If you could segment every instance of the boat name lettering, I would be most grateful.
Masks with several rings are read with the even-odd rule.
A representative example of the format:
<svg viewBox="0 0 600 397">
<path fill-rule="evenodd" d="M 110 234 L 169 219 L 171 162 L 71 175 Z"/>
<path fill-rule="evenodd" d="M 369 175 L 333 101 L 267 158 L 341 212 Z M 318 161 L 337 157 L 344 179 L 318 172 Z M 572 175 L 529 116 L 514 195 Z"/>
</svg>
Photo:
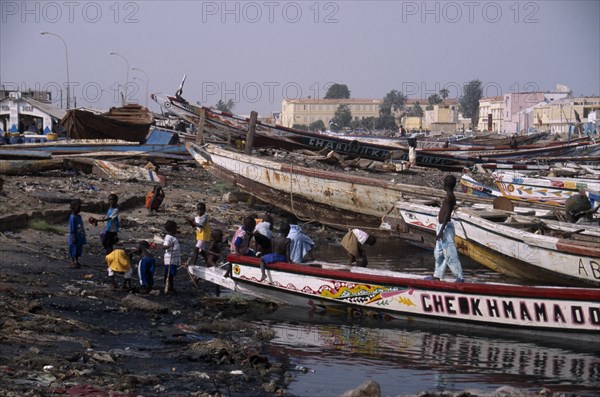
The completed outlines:
<svg viewBox="0 0 600 397">
<path fill-rule="evenodd" d="M 597 262 L 593 260 L 589 260 L 589 270 L 594 279 L 600 279 L 600 263 Z M 579 265 L 578 270 L 579 274 L 585 274 L 585 276 L 590 277 L 590 275 L 586 269 L 586 267 L 582 259 L 579 260 Z"/>
<path fill-rule="evenodd" d="M 331 140 L 316 138 L 310 138 L 307 143 L 310 146 L 321 148 L 325 148 L 339 152 L 346 153 L 352 153 L 373 158 L 384 159 L 388 156 L 389 150 L 373 148 L 364 145 L 357 141 L 340 142 Z"/>
<path fill-rule="evenodd" d="M 589 324 L 600 325 L 600 306 L 587 308 L 577 305 L 571 305 L 565 308 L 557 304 L 552 305 L 542 301 L 520 301 L 515 299 L 489 298 L 480 298 L 439 294 L 422 293 L 421 299 L 422 308 L 425 313 L 445 313 L 449 315 L 464 315 L 515 320 L 538 323 L 565 324 L 569 323 L 579 325 Z"/>
</svg>

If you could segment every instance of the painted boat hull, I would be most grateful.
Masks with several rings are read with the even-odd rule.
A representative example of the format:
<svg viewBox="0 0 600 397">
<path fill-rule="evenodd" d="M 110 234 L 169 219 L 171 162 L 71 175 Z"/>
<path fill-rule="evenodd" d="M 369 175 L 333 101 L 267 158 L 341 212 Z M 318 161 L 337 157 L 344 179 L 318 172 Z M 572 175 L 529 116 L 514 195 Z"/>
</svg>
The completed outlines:
<svg viewBox="0 0 600 397">
<path fill-rule="evenodd" d="M 543 202 L 554 205 L 564 205 L 567 199 L 573 195 L 578 193 L 578 189 L 584 189 L 596 197 L 600 192 L 600 181 L 596 180 L 579 178 L 553 178 L 521 176 L 503 172 L 495 172 L 493 175 L 495 182 L 504 196 L 511 199 L 525 201 L 532 201 Z"/>
<path fill-rule="evenodd" d="M 600 331 L 600 289 L 553 287 L 535 287 L 487 283 L 457 283 L 441 281 L 426 281 L 420 276 L 380 270 L 321 263 L 312 265 L 303 264 L 275 263 L 268 266 L 266 280 L 260 281 L 261 275 L 258 258 L 231 256 L 227 258 L 232 267 L 232 278 L 226 280 L 223 276 L 225 269 L 194 266 L 188 269 L 192 275 L 242 293 L 293 305 L 331 305 L 351 307 L 363 312 L 371 312 L 394 317 L 399 316 L 467 324 L 561 332 L 590 333 L 596 337 Z"/>
</svg>

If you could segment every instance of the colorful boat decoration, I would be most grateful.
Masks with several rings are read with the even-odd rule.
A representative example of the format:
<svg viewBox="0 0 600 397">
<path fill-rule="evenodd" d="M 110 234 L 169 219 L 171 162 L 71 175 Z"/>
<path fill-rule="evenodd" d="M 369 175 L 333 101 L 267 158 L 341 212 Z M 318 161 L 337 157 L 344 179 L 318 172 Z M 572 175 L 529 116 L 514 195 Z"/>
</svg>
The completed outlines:
<svg viewBox="0 0 600 397">
<path fill-rule="evenodd" d="M 600 229 L 597 225 L 585 225 L 546 220 L 522 215 L 516 216 L 509 215 L 506 211 L 478 211 L 467 208 L 462 208 L 454 212 L 453 217 L 455 224 L 457 249 L 463 254 L 493 270 L 516 278 L 555 285 L 593 286 L 600 287 Z M 397 202 L 397 211 L 413 234 L 422 233 L 426 241 L 433 241 L 439 208 L 435 207 L 407 202 Z"/>
<path fill-rule="evenodd" d="M 567 199 L 573 195 L 578 194 L 578 189 L 585 189 L 591 201 L 595 201 L 600 194 L 600 181 L 596 180 L 578 178 L 534 177 L 511 173 L 503 172 L 494 172 L 492 175 L 499 189 L 504 196 L 513 200 L 540 202 L 552 205 L 560 206 L 564 205 Z"/>
<path fill-rule="evenodd" d="M 600 289 L 529 286 L 488 283 L 460 283 L 424 280 L 422 276 L 375 269 L 348 266 L 321 262 L 305 264 L 279 263 L 270 264 L 267 269 L 268 278 L 260 282 L 261 272 L 258 258 L 229 255 L 227 259 L 231 268 L 231 278 L 224 278 L 225 268 L 219 267 L 189 266 L 188 270 L 192 275 L 242 293 L 292 305 L 311 306 L 323 304 L 354 308 L 358 311 L 380 313 L 384 315 L 406 319 L 457 323 L 471 327 L 484 326 L 505 329 L 509 331 L 517 329 L 541 332 L 573 333 L 596 338 L 600 332 Z"/>
<path fill-rule="evenodd" d="M 489 198 L 499 197 L 503 196 L 500 190 L 493 187 L 486 186 L 485 184 L 479 182 L 470 176 L 463 173 L 460 180 L 460 190 L 464 193 L 484 197 L 491 197 Z"/>
</svg>

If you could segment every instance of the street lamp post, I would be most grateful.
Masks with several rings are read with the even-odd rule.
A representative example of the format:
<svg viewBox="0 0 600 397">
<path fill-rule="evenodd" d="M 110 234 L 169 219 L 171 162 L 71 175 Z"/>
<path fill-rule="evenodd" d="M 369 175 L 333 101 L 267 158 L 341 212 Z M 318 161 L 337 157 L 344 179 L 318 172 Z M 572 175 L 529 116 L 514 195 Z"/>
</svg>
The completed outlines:
<svg viewBox="0 0 600 397">
<path fill-rule="evenodd" d="M 68 50 L 67 45 L 65 41 L 60 35 L 50 32 L 45 31 L 40 33 L 42 35 L 49 35 L 54 36 L 60 39 L 63 43 L 65 48 L 66 66 L 66 78 L 67 78 L 66 82 L 67 88 L 66 86 L 67 91 L 66 100 L 67 101 L 66 105 L 67 109 L 70 109 L 70 86 L 69 71 Z"/>
<path fill-rule="evenodd" d="M 122 100 L 124 106 L 127 96 L 127 91 L 129 71 L 129 63 L 127 59 L 122 55 L 116 52 L 111 52 L 108 54 L 117 56 L 123 59 L 126 63 L 126 78 L 124 88 L 124 96 Z"/>
<path fill-rule="evenodd" d="M 145 103 L 146 109 L 147 107 L 147 103 L 148 89 L 147 84 L 145 80 L 134 76 L 133 79 L 136 80 L 142 81 L 144 83 L 145 87 L 146 98 Z"/>
<path fill-rule="evenodd" d="M 130 70 L 138 71 L 144 74 L 146 79 L 145 83 L 146 89 L 146 94 L 145 103 L 146 109 L 148 106 L 148 100 L 149 82 L 149 78 L 146 72 L 144 70 L 135 67 Z"/>
</svg>

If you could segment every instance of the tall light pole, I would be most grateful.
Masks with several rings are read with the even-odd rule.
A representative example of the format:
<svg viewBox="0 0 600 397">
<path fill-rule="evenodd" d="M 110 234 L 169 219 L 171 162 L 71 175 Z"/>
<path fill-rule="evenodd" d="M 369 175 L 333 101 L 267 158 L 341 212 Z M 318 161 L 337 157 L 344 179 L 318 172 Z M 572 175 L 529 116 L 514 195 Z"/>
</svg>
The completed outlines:
<svg viewBox="0 0 600 397">
<path fill-rule="evenodd" d="M 146 79 L 145 83 L 146 87 L 146 94 L 145 103 L 146 109 L 148 106 L 148 100 L 149 82 L 149 78 L 146 72 L 144 70 L 135 67 L 131 70 L 138 71 L 144 74 Z"/>
<path fill-rule="evenodd" d="M 40 33 L 42 35 L 49 35 L 54 36 L 60 39 L 63 43 L 65 48 L 66 66 L 66 78 L 67 78 L 66 82 L 67 88 L 66 86 L 67 91 L 66 100 L 67 101 L 66 105 L 67 109 L 70 109 L 70 86 L 69 71 L 68 50 L 67 45 L 65 41 L 60 35 L 50 32 L 45 31 Z"/>
<path fill-rule="evenodd" d="M 138 80 L 144 83 L 145 87 L 145 92 L 146 94 L 145 105 L 147 109 L 147 105 L 148 89 L 147 84 L 145 80 L 134 76 L 133 78 L 134 80 Z"/>
<path fill-rule="evenodd" d="M 124 105 L 127 97 L 127 91 L 129 71 L 129 63 L 127 59 L 122 55 L 118 53 L 114 52 L 111 52 L 108 54 L 117 56 L 123 59 L 126 63 L 126 78 L 125 82 L 124 89 L 123 106 Z"/>
</svg>

